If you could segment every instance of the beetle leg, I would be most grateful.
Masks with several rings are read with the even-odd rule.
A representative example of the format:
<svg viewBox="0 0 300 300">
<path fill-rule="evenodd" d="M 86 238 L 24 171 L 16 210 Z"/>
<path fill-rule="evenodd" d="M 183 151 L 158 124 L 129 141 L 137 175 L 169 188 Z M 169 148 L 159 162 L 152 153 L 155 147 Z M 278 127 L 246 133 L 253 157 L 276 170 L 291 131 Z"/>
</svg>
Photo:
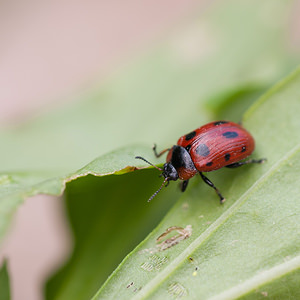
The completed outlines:
<svg viewBox="0 0 300 300">
<path fill-rule="evenodd" d="M 204 175 L 202 174 L 204 173 L 200 172 L 199 173 L 203 181 L 215 190 L 220 199 L 220 202 L 221 204 L 225 202 L 225 198 L 223 197 L 219 191 L 211 181 Z"/>
<path fill-rule="evenodd" d="M 265 162 L 266 160 L 264 157 L 263 159 L 259 159 L 259 160 L 252 159 L 245 161 L 238 162 L 231 164 L 230 164 L 225 167 L 230 168 L 236 168 L 247 164 L 256 163 L 260 164 Z"/>
<path fill-rule="evenodd" d="M 184 180 L 183 182 L 182 180 L 180 187 L 182 192 L 184 192 L 186 189 L 189 181 L 188 180 Z"/>
<path fill-rule="evenodd" d="M 157 158 L 164 154 L 166 152 L 170 150 L 170 148 L 165 149 L 158 153 L 157 154 L 156 145 L 155 143 L 152 148 L 154 152 L 154 153 Z"/>
</svg>

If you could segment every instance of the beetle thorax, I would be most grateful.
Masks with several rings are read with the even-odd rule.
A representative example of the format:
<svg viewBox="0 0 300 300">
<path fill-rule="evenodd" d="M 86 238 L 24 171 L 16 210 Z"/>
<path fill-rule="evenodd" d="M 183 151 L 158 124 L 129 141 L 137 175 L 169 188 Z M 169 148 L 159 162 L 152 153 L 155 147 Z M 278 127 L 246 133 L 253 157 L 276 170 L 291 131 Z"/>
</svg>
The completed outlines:
<svg viewBox="0 0 300 300">
<path fill-rule="evenodd" d="M 179 179 L 186 180 L 192 177 L 197 173 L 197 169 L 195 167 L 191 157 L 187 150 L 183 147 L 176 145 L 175 144 L 170 151 L 170 155 L 168 155 L 167 162 L 164 166 L 164 170 L 163 175 L 166 179 L 166 176 L 170 178 L 170 180 L 175 180 Z"/>
</svg>

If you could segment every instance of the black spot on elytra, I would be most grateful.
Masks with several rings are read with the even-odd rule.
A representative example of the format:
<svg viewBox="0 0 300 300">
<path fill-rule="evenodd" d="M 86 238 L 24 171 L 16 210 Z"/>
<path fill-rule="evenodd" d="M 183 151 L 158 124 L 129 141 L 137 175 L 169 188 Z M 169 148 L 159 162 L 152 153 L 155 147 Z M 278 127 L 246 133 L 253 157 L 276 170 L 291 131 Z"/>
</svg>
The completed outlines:
<svg viewBox="0 0 300 300">
<path fill-rule="evenodd" d="M 195 137 L 196 135 L 196 131 L 193 131 L 185 135 L 185 140 L 188 141 Z"/>
<path fill-rule="evenodd" d="M 245 152 L 246 150 L 246 146 L 243 146 L 241 152 Z"/>
<path fill-rule="evenodd" d="M 228 123 L 228 121 L 218 121 L 213 123 L 215 124 L 213 125 L 218 126 L 219 125 Z"/>
<path fill-rule="evenodd" d="M 213 162 L 210 162 L 206 163 L 206 166 L 209 166 L 207 167 L 212 166 Z"/>
<path fill-rule="evenodd" d="M 230 159 L 230 153 L 226 153 L 225 156 L 225 161 L 231 160 Z"/>
<path fill-rule="evenodd" d="M 223 136 L 227 138 L 234 138 L 238 136 L 238 133 L 233 131 L 228 131 L 224 133 L 223 132 Z"/>
<path fill-rule="evenodd" d="M 210 151 L 208 147 L 204 144 L 199 144 L 196 149 L 196 153 L 201 156 L 205 157 L 209 155 Z"/>
</svg>

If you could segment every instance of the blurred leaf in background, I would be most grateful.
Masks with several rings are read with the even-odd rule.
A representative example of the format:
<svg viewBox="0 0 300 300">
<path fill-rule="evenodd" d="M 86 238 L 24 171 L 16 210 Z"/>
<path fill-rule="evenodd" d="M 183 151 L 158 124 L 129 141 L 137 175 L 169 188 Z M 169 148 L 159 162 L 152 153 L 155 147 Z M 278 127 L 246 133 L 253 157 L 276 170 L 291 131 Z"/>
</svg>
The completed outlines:
<svg viewBox="0 0 300 300">
<path fill-rule="evenodd" d="M 70 261 L 47 285 L 48 299 L 87 299 L 93 295 L 126 254 L 130 252 L 158 223 L 180 196 L 174 185 L 163 192 L 155 202 L 148 204 L 146 200 L 160 183 L 155 171 L 144 171 L 120 176 L 110 175 L 126 173 L 139 163 L 133 160 L 135 155 L 142 155 L 156 163 L 151 152 L 151 144 L 156 141 L 161 148 L 174 144 L 181 135 L 213 119 L 224 118 L 240 121 L 243 113 L 255 99 L 294 68 L 300 57 L 293 54 L 287 42 L 288 21 L 295 2 L 289 1 L 231 1 L 215 2 L 208 10 L 196 13 L 192 18 L 179 26 L 165 41 L 99 88 L 84 94 L 78 101 L 59 110 L 16 128 L 0 131 L 1 147 L 1 189 L 0 232 L 3 236 L 16 209 L 26 197 L 41 193 L 59 195 L 68 181 L 65 194 L 67 210 L 74 233 L 75 249 Z M 206 208 L 207 213 L 216 211 L 221 215 L 224 209 L 211 199 L 209 192 L 201 202 Z M 228 180 L 224 181 L 217 174 L 216 181 L 222 187 L 228 186 Z M 199 193 L 196 183 L 190 193 Z M 89 174 L 108 177 L 82 177 Z M 254 133 L 260 132 L 249 122 L 249 129 L 255 128 Z"/>
<path fill-rule="evenodd" d="M 5 261 L 1 267 L 0 272 L 0 300 L 5 300 L 10 299 L 10 291 L 9 276 L 7 270 L 7 264 Z"/>
</svg>

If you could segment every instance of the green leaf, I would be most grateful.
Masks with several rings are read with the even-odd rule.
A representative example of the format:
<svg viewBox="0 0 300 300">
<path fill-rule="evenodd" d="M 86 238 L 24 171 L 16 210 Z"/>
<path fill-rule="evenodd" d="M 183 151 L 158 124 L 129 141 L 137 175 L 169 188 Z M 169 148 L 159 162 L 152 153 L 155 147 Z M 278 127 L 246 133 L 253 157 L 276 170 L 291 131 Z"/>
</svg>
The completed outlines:
<svg viewBox="0 0 300 300">
<path fill-rule="evenodd" d="M 71 181 L 66 192 L 68 210 L 74 231 L 76 247 L 71 261 L 49 290 L 53 298 L 76 296 L 85 299 L 93 294 L 124 256 L 146 236 L 179 196 L 173 187 L 166 190 L 160 196 L 163 200 L 149 204 L 145 201 L 159 184 L 154 171 L 142 171 L 136 174 L 127 174 L 120 177 L 111 175 L 131 172 L 139 163 L 133 159 L 136 154 L 151 159 L 151 144 L 155 141 L 162 147 L 172 145 L 179 136 L 214 118 L 227 117 L 237 121 L 251 102 L 277 80 L 292 69 L 296 59 L 288 48 L 285 37 L 292 2 L 248 0 L 244 1 L 230 0 L 211 7 L 207 12 L 198 12 L 156 48 L 121 71 L 109 82 L 102 83 L 101 87 L 84 92 L 74 104 L 66 104 L 62 109 L 37 118 L 14 128 L 0 130 L 1 147 L 0 152 L 1 165 L 0 184 L 0 239 L 2 239 L 18 206 L 28 197 L 41 193 L 59 195 L 64 191 L 66 183 Z M 229 182 L 216 175 L 216 183 L 224 188 Z M 209 202 L 221 213 L 222 209 L 214 202 Z M 99 177 L 82 178 L 90 173 Z M 108 203 L 111 207 L 108 211 L 104 209 Z M 142 143 L 146 146 L 128 146 Z M 85 278 L 91 278 L 86 284 Z M 108 254 L 113 256 L 106 260 Z M 104 227 L 102 220 L 106 220 Z"/>
<path fill-rule="evenodd" d="M 253 282 L 246 283 L 250 285 L 254 283 L 257 286 L 259 286 L 255 291 L 245 296 L 240 298 L 244 300 L 259 299 L 264 299 L 267 297 L 271 299 L 286 299 L 288 294 L 289 299 L 300 299 L 299 279 L 300 281 L 300 270 L 292 271 L 288 274 L 284 274 L 283 271 L 290 266 L 294 268 L 293 264 L 297 262 L 297 258 L 289 261 L 289 264 L 281 265 L 270 270 L 274 274 L 269 274 L 278 277 L 271 282 L 263 285 L 261 283 L 257 284 L 256 280 L 260 280 L 264 277 L 258 277 L 254 278 Z M 267 273 L 262 275 L 268 275 Z M 284 276 L 279 276 L 282 274 Z"/>
<path fill-rule="evenodd" d="M 10 293 L 9 276 L 7 270 L 7 266 L 6 262 L 4 262 L 0 270 L 0 300 L 9 300 L 10 298 Z"/>
<path fill-rule="evenodd" d="M 47 287 L 47 295 L 49 299 L 85 299 L 91 297 L 99 287 L 99 282 L 104 282 L 118 264 L 158 223 L 179 197 L 180 194 L 174 191 L 175 186 L 165 191 L 170 196 L 163 203 L 159 202 L 147 203 L 147 199 L 153 192 L 154 186 L 159 186 L 161 181 L 156 170 L 145 170 L 141 173 L 135 172 L 119 176 L 107 176 L 100 179 L 93 176 L 88 176 L 70 183 L 67 187 L 65 195 L 67 202 L 67 207 L 73 229 L 76 234 L 75 249 L 70 261 L 54 280 L 50 281 Z M 148 186 L 145 181 L 151 182 Z"/>
<path fill-rule="evenodd" d="M 154 140 L 162 147 L 171 145 L 181 135 L 213 118 L 228 118 L 239 121 L 243 112 L 251 102 L 278 78 L 287 72 L 293 64 L 291 56 L 283 41 L 288 13 L 290 6 L 279 1 L 244 1 L 242 6 L 238 1 L 230 1 L 213 7 L 202 16 L 188 22 L 161 46 L 150 54 L 143 58 L 113 81 L 94 95 L 93 99 L 70 112 L 77 124 L 67 118 L 70 125 L 87 136 L 80 136 L 79 140 L 85 145 L 94 145 L 81 156 L 72 161 L 79 161 L 84 157 L 94 157 L 93 151 L 104 152 L 128 143 L 145 142 L 148 146 L 137 148 L 124 148 L 106 160 L 102 157 L 80 174 L 98 173 L 97 167 L 106 164 L 113 169 L 114 164 L 123 158 L 122 153 L 132 152 L 132 158 L 127 157 L 123 166 L 136 166 L 140 163 L 131 159 L 137 154 L 150 159 L 153 155 L 149 147 Z M 156 225 L 160 218 L 180 194 L 173 192 L 174 187 L 170 187 L 154 202 L 149 204 L 145 201 L 159 185 L 153 172 L 153 177 L 146 171 L 141 171 L 138 175 L 132 174 L 118 178 L 114 175 L 107 178 L 94 179 L 90 177 L 76 181 L 67 186 L 66 194 L 67 202 L 67 209 L 75 235 L 75 250 L 70 262 L 47 285 L 47 294 L 49 299 L 63 299 L 70 298 L 85 299 L 91 297 L 129 250 L 134 248 Z M 91 141 L 86 137 L 95 130 L 101 139 Z M 196 56 L 190 55 L 189 49 L 190 41 L 196 48 Z M 278 21 L 277 25 L 265 19 L 266 15 Z M 218 204 L 213 200 L 214 209 L 221 210 Z M 86 115 L 90 116 L 82 123 L 77 123 Z M 75 154 L 79 155 L 82 148 L 80 145 Z M 104 209 L 108 204 L 115 209 Z M 135 190 L 139 191 L 140 197 L 135 196 Z M 224 180 L 221 176 L 216 183 Z M 75 172 L 71 178 L 78 177 Z M 61 128 L 63 122 L 57 122 Z M 122 213 L 122 218 L 117 217 Z"/>
<path fill-rule="evenodd" d="M 60 195 L 71 174 L 74 178 L 84 175 L 76 171 L 97 157 L 123 147 L 137 143 L 146 143 L 148 148 L 154 141 L 161 145 L 170 145 L 181 135 L 220 114 L 219 107 L 224 104 L 220 95 L 224 94 L 225 101 L 241 90 L 262 91 L 292 68 L 295 60 L 284 42 L 284 36 L 291 4 L 273 0 L 263 1 L 244 0 L 242 6 L 238 0 L 232 0 L 212 7 L 201 19 L 196 17 L 185 24 L 159 46 L 143 58 L 132 64 L 102 86 L 86 92 L 72 105 L 66 104 L 63 109 L 39 117 L 27 123 L 13 128 L 0 130 L 1 147 L 0 152 L 1 167 L 0 188 L 1 193 L 0 202 L 0 240 L 6 231 L 12 216 L 22 201 L 28 197 L 41 193 Z M 195 52 L 190 53 L 190 42 Z M 110 172 L 115 172 L 112 165 Z M 252 102 L 254 97 L 249 97 Z"/>
<path fill-rule="evenodd" d="M 282 295 L 286 288 L 277 286 L 277 290 L 273 292 L 274 282 L 284 282 L 288 278 L 293 282 L 299 277 L 300 263 L 299 224 L 300 210 L 299 194 L 300 190 L 300 120 L 298 114 L 300 110 L 300 68 L 285 80 L 279 83 L 261 98 L 245 115 L 244 124 L 255 136 L 257 143 L 256 157 L 267 157 L 268 161 L 263 165 L 245 167 L 238 170 L 224 170 L 211 177 L 226 195 L 228 199 L 224 205 L 219 205 L 215 194 L 202 184 L 196 181 L 147 239 L 132 252 L 122 263 L 96 295 L 93 299 L 118 299 L 122 294 L 122 299 L 163 299 L 187 295 L 189 299 L 211 298 L 216 299 L 233 299 L 251 294 L 250 298 L 257 297 L 257 291 L 263 286 L 268 294 Z M 175 226 L 184 228 L 188 225 L 192 227 L 192 236 L 163 251 L 157 251 L 155 239 L 168 228 Z M 291 295 L 299 295 L 299 285 L 292 285 Z M 160 262 L 158 267 L 156 261 Z"/>
</svg>

